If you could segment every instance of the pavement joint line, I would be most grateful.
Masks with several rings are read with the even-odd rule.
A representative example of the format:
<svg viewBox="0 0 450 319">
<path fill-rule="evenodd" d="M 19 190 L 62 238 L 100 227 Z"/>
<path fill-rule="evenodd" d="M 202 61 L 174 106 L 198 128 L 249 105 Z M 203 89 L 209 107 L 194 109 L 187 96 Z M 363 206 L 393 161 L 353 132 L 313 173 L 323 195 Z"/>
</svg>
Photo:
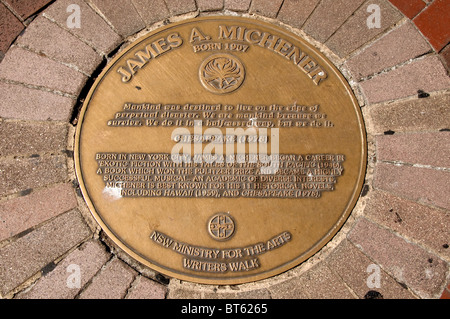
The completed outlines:
<svg viewBox="0 0 450 319">
<path fill-rule="evenodd" d="M 450 212 L 444 208 L 440 206 L 436 206 L 426 202 L 421 202 L 406 196 L 402 194 L 396 194 L 381 188 L 379 188 L 372 186 L 373 190 L 376 190 L 377 192 L 381 192 L 398 198 L 401 199 L 415 203 L 422 206 L 427 207 L 434 210 L 440 211 L 444 214 L 448 214 Z M 362 215 L 367 219 L 369 219 L 369 217 L 365 215 Z M 377 223 L 378 225 L 378 222 L 374 222 Z"/>
<path fill-rule="evenodd" d="M 332 33 L 332 34 L 325 39 L 324 39 L 323 43 L 326 44 L 329 39 L 347 22 L 353 17 L 354 13 L 361 9 L 366 3 L 366 1 L 362 1 L 362 3 L 355 9 L 353 13 L 348 16 Z M 343 58 L 347 61 L 352 54 L 352 51 L 351 53 L 349 53 L 347 57 Z M 369 41 L 367 44 L 369 45 L 375 41 L 377 40 L 369 40 Z M 319 4 L 321 1 L 321 0 L 317 3 Z M 357 51 L 358 49 L 354 50 Z M 317 7 L 314 9 L 315 10 Z M 308 18 L 309 20 L 309 17 Z M 306 25 L 306 22 L 305 23 Z M 383 33 L 384 35 L 384 32 Z"/>
<path fill-rule="evenodd" d="M 426 59 L 427 57 L 434 56 L 438 56 L 438 54 L 431 50 L 428 52 L 417 57 L 415 57 L 391 67 L 389 67 L 380 71 L 363 78 L 360 78 L 356 80 L 358 83 L 362 83 L 369 80 L 376 78 L 381 75 L 386 74 L 390 72 L 419 61 Z"/>
<path fill-rule="evenodd" d="M 8 201 L 8 200 L 22 197 L 26 196 L 32 193 L 33 192 L 37 192 L 46 189 L 54 187 L 60 185 L 64 185 L 68 183 L 68 181 L 64 181 L 66 182 L 61 182 L 53 183 L 45 185 L 27 189 L 26 191 L 30 191 L 28 194 L 24 195 L 23 196 L 23 191 L 21 191 L 11 194 L 5 195 L 0 197 L 0 203 Z"/>
<path fill-rule="evenodd" d="M 81 294 L 91 285 L 93 281 L 105 268 L 109 263 L 111 263 L 114 258 L 117 258 L 112 254 L 110 254 L 109 258 L 97 271 L 80 289 L 73 299 L 79 299 Z"/>
<path fill-rule="evenodd" d="M 407 18 L 403 18 L 387 28 L 386 29 L 385 31 L 381 32 L 373 37 L 361 46 L 355 49 L 342 58 L 345 61 L 349 61 L 352 57 L 356 56 L 366 49 L 370 47 L 384 36 L 393 31 L 408 21 L 408 19 Z M 324 44 L 327 45 L 326 41 Z"/>
<path fill-rule="evenodd" d="M 59 23 L 54 19 L 53 19 L 44 12 L 43 17 L 55 24 L 62 29 L 70 33 L 70 34 L 90 47 L 98 54 L 103 58 L 107 56 L 108 56 L 109 52 L 103 52 L 98 48 L 91 42 L 78 35 L 69 28 L 64 28 L 64 26 Z M 87 74 L 85 75 L 89 76 L 91 75 Z"/>
<path fill-rule="evenodd" d="M 405 283 L 398 280 L 401 278 L 397 278 L 395 274 L 390 271 L 390 270 L 385 268 L 386 266 L 381 263 L 372 256 L 366 252 L 360 244 L 356 243 L 352 240 L 349 238 L 346 239 L 357 249 L 367 258 L 380 267 L 383 271 L 384 272 L 393 279 L 404 288 L 412 292 L 417 296 L 420 296 L 414 291 L 413 291 L 411 287 Z M 389 232 L 401 239 L 405 239 L 400 236 L 396 234 L 390 229 L 383 226 L 375 222 L 374 222 L 366 216 L 361 216 L 359 220 L 366 220 L 374 224 L 378 227 L 384 229 Z"/>
<path fill-rule="evenodd" d="M 82 74 L 87 77 L 90 77 L 90 74 L 79 69 L 76 65 L 64 62 L 42 53 L 36 50 L 34 50 L 28 46 L 17 43 L 16 46 L 27 51 L 44 57 L 48 59 L 58 63 L 74 70 Z"/>
<path fill-rule="evenodd" d="M 381 33 L 371 40 L 360 47 L 356 49 L 347 56 L 345 60 L 348 61 L 365 51 L 367 49 L 371 47 L 379 40 L 390 33 L 410 22 L 409 18 L 404 17 L 384 32 Z M 430 48 L 431 50 L 431 45 Z"/>
<path fill-rule="evenodd" d="M 89 0 L 85 0 L 85 3 L 99 16 L 104 20 L 113 31 L 121 37 L 123 38 L 123 37 L 120 33 L 108 19 L 101 11 L 96 5 Z"/>
<path fill-rule="evenodd" d="M 385 230 L 408 243 L 416 246 L 420 248 L 428 253 L 433 255 L 448 264 L 450 262 L 450 258 L 446 258 L 446 257 L 441 255 L 439 251 L 437 251 L 425 243 L 422 242 L 416 238 L 410 236 L 394 229 L 393 229 L 386 225 L 378 221 L 370 216 L 361 216 L 365 219 Z M 432 206 L 427 206 L 430 208 L 436 210 L 444 210 L 438 207 Z M 382 191 L 381 189 L 376 191 Z M 406 200 L 410 199 L 405 198 Z"/>
<path fill-rule="evenodd" d="M 428 169 L 432 170 L 450 172 L 450 168 L 446 167 L 440 167 L 415 163 L 410 163 L 397 160 L 380 160 L 382 161 L 377 161 L 377 163 L 384 163 L 389 164 L 400 167 L 403 166 L 411 167 Z M 407 134 L 409 133 L 404 133 Z"/>
<path fill-rule="evenodd" d="M 401 103 L 413 101 L 418 101 L 419 99 L 417 95 L 409 95 L 411 96 L 402 97 L 397 99 L 374 103 L 365 106 L 367 109 L 381 107 L 384 105 L 390 105 L 394 103 Z M 437 90 L 430 92 L 426 92 L 430 94 L 430 96 L 426 99 L 428 99 L 439 96 L 444 95 L 450 94 L 450 88 L 448 89 Z M 423 132 L 423 130 L 421 130 L 417 132 Z"/>
<path fill-rule="evenodd" d="M 39 86 L 22 82 L 3 78 L 0 77 L 0 82 L 2 83 L 9 84 L 18 85 L 31 89 L 39 90 L 42 91 L 55 94 L 61 96 L 76 100 L 78 97 L 69 93 L 58 90 L 57 90 L 42 86 Z"/>
<path fill-rule="evenodd" d="M 3 5 L 4 5 L 23 25 L 24 21 L 20 16 L 9 3 L 4 0 L 0 0 Z"/>
</svg>

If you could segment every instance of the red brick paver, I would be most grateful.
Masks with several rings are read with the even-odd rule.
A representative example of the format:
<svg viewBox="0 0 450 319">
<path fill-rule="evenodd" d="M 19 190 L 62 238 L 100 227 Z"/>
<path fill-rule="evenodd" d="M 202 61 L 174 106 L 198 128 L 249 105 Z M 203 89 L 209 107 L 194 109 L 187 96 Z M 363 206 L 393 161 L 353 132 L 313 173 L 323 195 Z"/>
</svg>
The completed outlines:
<svg viewBox="0 0 450 319">
<path fill-rule="evenodd" d="M 71 115 L 73 106 L 75 105 L 76 99 L 35 88 L 31 88 L 18 84 L 14 84 L 4 83 L 0 81 L 0 117 L 10 119 L 33 120 L 43 121 L 47 120 L 62 121 L 67 121 Z M 17 105 L 21 105 L 20 109 Z"/>
<path fill-rule="evenodd" d="M 276 17 L 281 5 L 283 2 L 283 0 L 253 0 L 251 4 L 249 12 L 272 18 Z"/>
<path fill-rule="evenodd" d="M 423 0 L 390 0 L 390 2 L 394 5 L 403 13 L 409 18 L 411 19 L 415 17 L 415 16 L 425 8 L 426 4 Z"/>
<path fill-rule="evenodd" d="M 381 294 L 384 299 L 400 298 L 405 299 L 416 298 L 411 292 L 401 285 L 393 278 L 383 270 L 362 252 L 347 240 L 342 243 L 339 246 L 326 262 L 330 269 L 338 274 L 359 298 L 364 298 L 370 290 L 376 291 Z M 371 275 L 379 275 L 378 280 L 372 279 Z"/>
<path fill-rule="evenodd" d="M 248 10 L 250 6 L 251 0 L 224 0 L 224 8 L 229 10 L 236 11 L 246 11 Z"/>
<path fill-rule="evenodd" d="M 354 299 L 355 297 L 345 284 L 341 278 L 326 265 L 321 264 L 306 272 L 303 276 L 274 285 L 268 288 L 273 298 L 288 299 L 313 299 L 317 298 L 336 299 Z"/>
<path fill-rule="evenodd" d="M 338 29 L 363 2 L 365 0 L 322 0 L 308 19 L 303 28 L 305 32 L 312 36 L 317 40 L 323 43 Z"/>
<path fill-rule="evenodd" d="M 113 260 L 106 264 L 99 274 L 93 279 L 89 286 L 82 291 L 79 296 L 80 299 L 111 299 L 124 298 L 127 292 L 135 278 L 136 272 L 130 268 L 123 262 L 116 258 L 113 259 Z"/>
<path fill-rule="evenodd" d="M 86 80 L 86 76 L 79 72 L 69 67 L 40 55 L 18 47 L 12 47 L 8 52 L 0 65 L 0 78 L 7 80 L 18 82 L 70 94 L 75 96 L 79 94 Z"/>
<path fill-rule="evenodd" d="M 55 183 L 60 183 L 65 181 L 67 176 L 66 163 L 65 157 L 58 155 L 60 156 L 47 156 L 43 157 L 39 156 L 28 158 L 4 159 L 0 161 L 0 196 L 9 195 L 32 188 L 44 186 Z"/>
<path fill-rule="evenodd" d="M 52 2 L 52 0 L 36 0 L 32 1 L 24 0 L 4 0 L 7 4 L 20 18 L 24 20 L 28 18 L 40 10 L 46 5 Z"/>
<path fill-rule="evenodd" d="M 25 235 L 7 246 L 0 248 L 0 294 L 5 295 L 19 285 L 41 270 L 45 266 L 52 262 L 85 239 L 90 235 L 90 231 L 86 225 L 80 213 L 75 209 L 53 219 L 39 228 Z"/>
<path fill-rule="evenodd" d="M 450 299 L 450 283 L 443 292 L 440 299 Z"/>
<path fill-rule="evenodd" d="M 96 241 L 91 240 L 85 243 L 72 252 L 51 271 L 42 278 L 28 290 L 17 295 L 16 298 L 23 299 L 72 299 L 76 297 L 84 286 L 99 272 L 102 266 L 106 263 L 110 256 L 105 250 L 103 246 Z"/>
<path fill-rule="evenodd" d="M 10 156 L 14 155 L 31 156 L 40 153 L 48 153 L 66 150 L 67 138 L 67 134 L 68 130 L 66 125 L 58 123 L 39 122 L 7 121 L 5 120 L 0 123 L 0 141 L 3 141 L 0 145 L 0 156 Z"/>
<path fill-rule="evenodd" d="M 27 28 L 25 33 L 16 40 L 17 45 L 22 46 L 56 61 L 60 61 L 66 65 L 71 66 L 87 74 L 92 73 L 101 61 L 101 56 L 89 46 L 71 34 L 43 16 L 40 16 L 34 20 L 34 23 Z"/>
<path fill-rule="evenodd" d="M 298 28 L 301 28 L 305 22 L 311 14 L 319 2 L 319 0 L 307 0 L 303 1 L 299 0 L 285 0 L 281 8 L 277 17 L 280 21 Z"/>
<path fill-rule="evenodd" d="M 427 251 L 416 245 L 411 243 L 387 230 L 365 219 L 361 219 L 349 235 L 350 241 L 362 250 L 368 256 L 376 262 L 387 272 L 395 278 L 400 283 L 405 285 L 421 296 L 427 298 L 436 297 L 440 292 L 440 285 L 445 279 L 448 267 L 444 261 L 434 254 Z"/>
<path fill-rule="evenodd" d="M 447 45 L 440 53 L 440 55 L 444 64 L 449 72 L 450 70 L 450 45 Z"/>
<path fill-rule="evenodd" d="M 414 200 L 429 205 L 450 209 L 450 203 L 448 200 L 450 197 L 450 189 L 448 183 L 450 176 L 450 171 L 437 170 L 428 168 L 415 167 L 404 165 L 396 165 L 384 163 L 379 163 L 376 167 L 375 187 L 409 199 Z"/>
<path fill-rule="evenodd" d="M 377 0 L 375 1 L 367 1 L 363 4 L 359 8 L 325 43 L 332 50 L 341 57 L 345 57 L 346 56 L 392 26 L 400 20 L 403 16 L 386 0 Z M 380 28 L 375 27 L 370 29 L 367 25 L 367 21 L 372 13 L 366 11 L 370 5 L 377 5 L 380 9 Z"/>
<path fill-rule="evenodd" d="M 448 227 L 450 220 L 450 214 L 444 210 L 430 207 L 419 204 L 413 201 L 392 195 L 382 191 L 376 191 L 371 195 L 364 212 L 367 217 L 381 225 L 389 228 L 410 240 L 419 243 L 440 254 L 443 256 L 450 257 L 450 250 L 448 246 L 450 243 L 450 228 Z"/>
<path fill-rule="evenodd" d="M 450 168 L 450 139 L 450 132 L 428 132 L 424 133 L 400 134 L 379 136 L 376 138 L 377 154 L 377 160 L 381 161 L 400 162 L 405 163 L 427 165 L 444 168 Z"/>
<path fill-rule="evenodd" d="M 128 292 L 125 299 L 164 299 L 167 292 L 167 288 L 166 287 L 147 278 L 141 276 L 136 279 L 134 284 L 132 288 Z"/>
<path fill-rule="evenodd" d="M 209 11 L 213 11 L 222 10 L 224 6 L 224 1 L 222 0 L 196 0 L 196 3 L 199 10 L 205 12 Z"/>
<path fill-rule="evenodd" d="M 196 4 L 194 0 L 165 0 L 165 1 L 170 13 L 173 15 L 178 15 L 194 11 L 197 9 Z"/>
<path fill-rule="evenodd" d="M 223 289 L 224 287 L 217 289 L 214 288 L 206 290 L 200 291 L 194 287 L 185 286 L 181 283 L 172 284 L 172 281 L 169 286 L 169 291 L 167 294 L 167 299 L 198 299 L 202 298 L 211 299 L 269 299 L 273 298 L 271 294 L 268 289 L 264 288 L 261 289 L 257 288 L 249 290 L 231 289 Z M 276 294 L 272 295 L 276 297 Z"/>
<path fill-rule="evenodd" d="M 0 53 L 5 54 L 11 44 L 24 28 L 24 25 L 15 17 L 13 13 L 6 8 L 1 2 L 0 5 Z"/>
<path fill-rule="evenodd" d="M 382 134 L 387 131 L 402 132 L 412 132 L 433 130 L 435 131 L 450 128 L 450 117 L 448 116 L 448 106 L 450 103 L 450 94 L 440 94 L 426 98 L 419 98 L 407 99 L 388 104 L 379 104 L 368 107 L 366 114 L 371 124 L 367 129 L 373 134 Z"/>
<path fill-rule="evenodd" d="M 97 9 L 114 28 L 121 36 L 126 37 L 131 35 L 139 31 L 145 27 L 145 24 L 136 9 L 132 2 L 128 0 L 115 0 L 112 6 L 109 0 L 93 0 L 89 3 L 91 3 L 93 7 Z"/>
<path fill-rule="evenodd" d="M 43 12 L 43 16 L 54 22 L 59 26 L 82 40 L 103 54 L 107 54 L 118 46 L 122 40 L 120 36 L 112 30 L 112 28 L 89 6 L 83 0 L 63 0 L 61 1 L 57 1 L 50 6 Z M 80 6 L 80 28 L 69 28 L 67 24 L 68 15 L 67 10 L 68 6 L 74 4 Z M 150 9 L 146 12 L 152 12 Z M 138 1 L 136 5 L 137 8 Z"/>
<path fill-rule="evenodd" d="M 145 23 L 149 25 L 155 22 L 168 18 L 170 15 L 169 11 L 164 1 L 165 0 L 133 0 L 133 3 L 139 14 Z"/>
<path fill-rule="evenodd" d="M 44 189 L 30 192 L 31 194 L 6 201 L 0 202 L 0 241 L 16 235 L 51 218 L 77 207 L 77 202 L 74 190 L 71 185 L 65 184 L 62 184 Z"/>
<path fill-rule="evenodd" d="M 412 23 L 408 22 L 403 25 L 395 29 L 379 39 L 356 55 L 349 59 L 346 64 L 354 76 L 358 80 L 379 73 L 384 70 L 388 69 L 431 51 L 431 49 L 427 42 L 417 30 Z"/>
<path fill-rule="evenodd" d="M 433 46 L 438 53 L 444 46 L 448 44 L 450 40 L 450 2 L 447 0 L 435 0 L 422 12 L 413 20 L 416 25 L 429 41 L 432 46 Z"/>
<path fill-rule="evenodd" d="M 381 74 L 361 83 L 362 88 L 369 104 L 371 104 L 403 98 L 416 95 L 419 90 L 429 92 L 447 89 L 450 85 L 450 79 L 447 74 L 446 70 L 437 56 L 430 56 L 402 66 L 389 72 Z"/>
</svg>

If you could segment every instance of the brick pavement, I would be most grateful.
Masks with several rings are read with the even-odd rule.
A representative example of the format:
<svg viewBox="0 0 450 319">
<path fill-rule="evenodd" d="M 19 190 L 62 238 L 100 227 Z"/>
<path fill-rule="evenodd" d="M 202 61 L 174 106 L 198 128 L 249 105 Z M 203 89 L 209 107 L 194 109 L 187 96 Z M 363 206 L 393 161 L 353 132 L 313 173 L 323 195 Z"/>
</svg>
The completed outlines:
<svg viewBox="0 0 450 319">
<path fill-rule="evenodd" d="M 449 176 L 450 172 L 450 122 L 449 35 L 449 0 L 393 0 L 357 1 L 337 0 L 279 1 L 189 0 L 134 0 L 126 1 L 90 0 L 24 1 L 0 0 L 0 295 L 4 298 L 310 298 L 366 298 L 374 295 L 373 290 L 385 298 L 449 298 L 450 228 Z M 103 234 L 93 221 L 81 196 L 73 169 L 74 112 L 78 109 L 84 87 L 120 45 L 127 44 L 127 38 L 156 23 L 169 23 L 174 15 L 181 19 L 201 14 L 234 14 L 259 17 L 301 30 L 319 46 L 347 77 L 360 101 L 367 128 L 369 149 L 366 186 L 350 218 L 334 239 L 308 261 L 281 275 L 255 283 L 233 286 L 198 285 L 164 277 L 129 260 Z M 73 29 L 66 25 L 69 4 L 78 4 L 81 10 L 83 27 Z M 382 18 L 380 28 L 369 29 L 366 24 L 369 4 L 379 4 Z M 369 288 L 372 272 L 380 273 L 380 281 Z M 80 282 L 72 276 L 81 270 Z"/>
</svg>

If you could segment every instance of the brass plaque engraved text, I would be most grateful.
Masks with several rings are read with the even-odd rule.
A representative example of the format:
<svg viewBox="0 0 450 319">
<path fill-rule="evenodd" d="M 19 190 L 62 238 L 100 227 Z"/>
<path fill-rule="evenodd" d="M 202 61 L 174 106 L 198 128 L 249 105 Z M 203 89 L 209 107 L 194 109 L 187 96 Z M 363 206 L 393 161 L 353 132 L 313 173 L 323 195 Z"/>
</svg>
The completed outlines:
<svg viewBox="0 0 450 319">
<path fill-rule="evenodd" d="M 366 163 L 365 130 L 358 104 L 343 76 L 318 50 L 300 37 L 281 27 L 249 18 L 227 17 L 202 17 L 171 24 L 158 29 L 135 41 L 115 57 L 95 82 L 85 101 L 78 124 L 75 145 L 75 165 L 83 195 L 93 215 L 104 231 L 115 243 L 136 260 L 158 272 L 184 280 L 212 284 L 235 284 L 253 281 L 276 275 L 300 264 L 321 249 L 340 229 L 356 203 L 363 183 Z"/>
</svg>

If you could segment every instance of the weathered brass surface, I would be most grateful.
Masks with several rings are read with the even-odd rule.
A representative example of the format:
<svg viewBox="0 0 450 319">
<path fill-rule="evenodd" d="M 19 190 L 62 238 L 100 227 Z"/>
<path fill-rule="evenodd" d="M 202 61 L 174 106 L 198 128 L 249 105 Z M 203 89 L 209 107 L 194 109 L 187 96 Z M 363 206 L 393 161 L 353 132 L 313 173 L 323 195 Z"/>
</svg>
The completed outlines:
<svg viewBox="0 0 450 319">
<path fill-rule="evenodd" d="M 358 104 L 343 76 L 318 50 L 299 37 L 281 27 L 248 18 L 226 17 L 203 17 L 172 24 L 154 31 L 130 45 L 113 60 L 97 79 L 85 101 L 77 128 L 75 152 L 76 170 L 84 197 L 94 217 L 108 236 L 127 253 L 138 261 L 164 274 L 188 281 L 213 284 L 237 284 L 266 278 L 283 272 L 303 262 L 323 247 L 343 225 L 358 199 L 364 178 L 366 151 L 365 130 Z"/>
</svg>

